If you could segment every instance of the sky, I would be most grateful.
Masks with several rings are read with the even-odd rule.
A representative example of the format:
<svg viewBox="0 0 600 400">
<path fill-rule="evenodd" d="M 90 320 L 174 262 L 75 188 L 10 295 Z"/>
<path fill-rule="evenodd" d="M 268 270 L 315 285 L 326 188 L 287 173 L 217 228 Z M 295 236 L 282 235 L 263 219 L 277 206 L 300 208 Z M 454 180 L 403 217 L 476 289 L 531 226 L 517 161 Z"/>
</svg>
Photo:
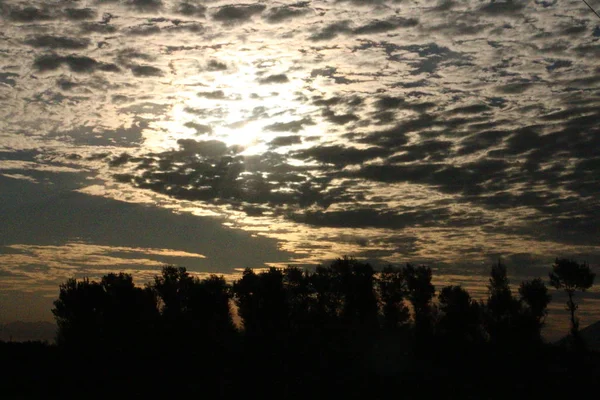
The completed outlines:
<svg viewBox="0 0 600 400">
<path fill-rule="evenodd" d="M 0 1 L 0 322 L 52 320 L 50 310 L 61 283 L 72 277 L 98 278 L 109 272 L 127 271 L 141 284 L 151 279 L 165 263 L 183 266 L 200 277 L 214 272 L 234 280 L 245 267 L 311 266 L 346 254 L 379 265 L 410 262 L 432 266 L 437 285 L 458 284 L 483 297 L 491 264 L 500 259 L 508 266 L 511 283 L 547 275 L 556 256 L 588 262 L 596 272 L 600 261 L 600 20 L 582 1 L 394 0 L 267 1 L 250 2 L 182 0 Z M 600 295 L 592 288 L 581 308 L 583 326 L 600 318 Z M 555 294 L 554 315 L 564 311 L 560 295 Z M 554 328 L 565 325 L 557 319 L 548 322 Z M 600 10 L 600 1 L 590 0 L 589 5 Z"/>
</svg>

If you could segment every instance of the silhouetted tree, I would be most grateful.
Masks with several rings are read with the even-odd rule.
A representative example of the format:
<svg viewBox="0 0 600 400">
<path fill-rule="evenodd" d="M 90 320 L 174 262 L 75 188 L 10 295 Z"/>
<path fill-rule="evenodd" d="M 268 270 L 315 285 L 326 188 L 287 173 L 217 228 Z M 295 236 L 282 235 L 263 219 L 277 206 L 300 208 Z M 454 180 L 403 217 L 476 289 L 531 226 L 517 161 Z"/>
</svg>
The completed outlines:
<svg viewBox="0 0 600 400">
<path fill-rule="evenodd" d="M 435 293 L 435 286 L 431 283 L 432 277 L 432 273 L 431 269 L 425 266 L 414 267 L 410 264 L 406 264 L 402 271 L 406 281 L 408 292 L 408 298 L 413 307 L 416 336 L 418 340 L 425 340 L 432 334 L 432 300 Z"/>
<path fill-rule="evenodd" d="M 381 309 L 383 317 L 383 326 L 387 329 L 394 329 L 408 322 L 410 315 L 409 310 L 404 301 L 407 291 L 407 285 L 401 268 L 394 268 L 392 265 L 385 267 L 378 275 L 377 285 L 379 290 L 379 296 L 381 304 Z"/>
<path fill-rule="evenodd" d="M 514 329 L 520 306 L 519 301 L 513 297 L 508 281 L 506 266 L 499 261 L 493 265 L 490 274 L 488 289 L 488 296 L 486 304 L 486 310 L 485 321 L 490 340 L 494 343 L 510 344 L 515 335 Z"/>
<path fill-rule="evenodd" d="M 468 292 L 459 286 L 446 286 L 441 291 L 438 297 L 439 303 L 440 316 L 438 324 L 439 334 L 448 339 L 454 344 L 464 343 L 473 343 L 482 339 L 481 330 L 481 314 L 479 304 L 471 298 Z"/>
<path fill-rule="evenodd" d="M 595 278 L 595 273 L 591 272 L 589 265 L 585 263 L 580 264 L 572 260 L 557 258 L 552 268 L 552 272 L 549 274 L 550 280 L 550 284 L 557 289 L 563 289 L 568 296 L 567 309 L 570 313 L 571 331 L 571 336 L 577 336 L 579 325 L 579 320 L 575 317 L 575 313 L 579 306 L 574 301 L 575 292 L 580 291 L 584 292 L 592 286 Z"/>
<path fill-rule="evenodd" d="M 259 310 L 259 300 L 260 284 L 259 279 L 255 272 L 250 268 L 246 268 L 243 272 L 242 277 L 240 280 L 234 282 L 232 288 L 234 296 L 234 300 L 237 307 L 239 317 L 241 318 L 245 332 L 257 332 L 259 328 L 258 314 Z"/>
<path fill-rule="evenodd" d="M 217 341 L 222 341 L 227 339 L 236 330 L 233 322 L 230 304 L 230 300 L 232 296 L 231 288 L 222 276 L 213 275 L 201 280 L 195 280 L 189 290 L 188 312 L 193 322 L 194 330 L 206 340 Z"/>
<path fill-rule="evenodd" d="M 245 332 L 249 335 L 257 336 L 264 335 L 272 335 L 286 331 L 289 323 L 287 298 L 283 282 L 283 272 L 276 268 L 271 268 L 267 271 L 257 274 L 248 268 L 243 273 L 242 279 L 233 283 L 233 292 L 239 315 L 243 322 Z"/>
<path fill-rule="evenodd" d="M 522 306 L 521 311 L 522 317 L 520 322 L 522 329 L 523 340 L 530 340 L 536 342 L 541 342 L 541 332 L 547 312 L 547 307 L 551 300 L 551 296 L 548 293 L 548 289 L 540 278 L 529 281 L 522 282 L 519 288 L 519 293 Z"/>
<path fill-rule="evenodd" d="M 311 313 L 314 325 L 324 329 L 330 329 L 338 326 L 344 302 L 343 293 L 341 292 L 338 274 L 329 267 L 321 266 L 317 266 L 314 272 L 309 278 L 310 283 L 315 293 L 315 303 Z"/>
<path fill-rule="evenodd" d="M 65 283 L 60 285 L 59 297 L 54 303 L 53 313 L 59 327 L 59 342 L 71 345 L 109 345 L 115 350 L 124 349 L 132 346 L 140 341 L 140 335 L 147 335 L 147 331 L 152 328 L 158 315 L 157 304 L 152 292 L 135 286 L 130 275 L 123 273 L 116 274 L 112 273 L 103 277 L 100 282 L 90 281 L 87 277 L 80 281 L 71 278 Z"/>
<path fill-rule="evenodd" d="M 344 257 L 336 260 L 331 264 L 330 268 L 334 274 L 333 279 L 335 279 L 343 298 L 343 304 L 341 312 L 342 321 L 347 328 L 351 328 L 354 332 L 363 331 L 367 331 L 375 329 L 378 325 L 377 316 L 378 311 L 377 300 L 374 289 L 374 271 L 370 264 L 360 262 L 352 258 Z"/>
<path fill-rule="evenodd" d="M 296 333 L 312 328 L 311 319 L 311 311 L 315 304 L 316 300 L 314 296 L 314 290 L 311 285 L 310 280 L 310 274 L 306 271 L 294 266 L 288 266 L 283 271 L 284 286 L 286 291 L 287 303 L 289 307 L 289 313 L 290 329 Z"/>
<path fill-rule="evenodd" d="M 100 284 L 87 278 L 78 281 L 74 278 L 70 278 L 65 283 L 60 284 L 59 291 L 60 290 L 58 299 L 54 301 L 54 307 L 52 311 L 58 326 L 58 333 L 57 342 L 61 344 L 77 346 L 98 342 L 101 338 L 101 329 L 105 300 L 105 294 Z"/>
<path fill-rule="evenodd" d="M 184 267 L 167 266 L 163 267 L 160 275 L 154 277 L 154 282 L 149 286 L 156 294 L 160 300 L 161 304 L 161 310 L 163 317 L 167 319 L 176 320 L 187 313 L 190 297 L 190 292 L 194 283 L 193 276 L 192 278 Z"/>
<path fill-rule="evenodd" d="M 272 267 L 265 271 L 259 274 L 260 290 L 260 319 L 264 331 L 271 333 L 283 333 L 287 332 L 289 324 L 288 305 L 288 298 L 283 284 L 284 279 L 282 270 L 277 268 Z"/>
<path fill-rule="evenodd" d="M 100 284 L 105 294 L 102 327 L 106 341 L 110 342 L 113 348 L 124 348 L 133 346 L 144 341 L 141 339 L 148 336 L 148 331 L 152 330 L 158 318 L 158 309 L 156 299 L 152 291 L 148 288 L 143 289 L 134 285 L 132 276 L 121 272 L 117 274 L 111 273 L 102 277 Z"/>
</svg>

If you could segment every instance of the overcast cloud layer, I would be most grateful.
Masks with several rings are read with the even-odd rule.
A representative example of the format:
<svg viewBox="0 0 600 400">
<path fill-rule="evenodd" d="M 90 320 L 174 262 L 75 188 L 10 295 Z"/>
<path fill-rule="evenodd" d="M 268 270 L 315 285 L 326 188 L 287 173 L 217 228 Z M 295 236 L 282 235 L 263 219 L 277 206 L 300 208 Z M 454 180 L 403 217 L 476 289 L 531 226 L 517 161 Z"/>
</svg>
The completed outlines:
<svg viewBox="0 0 600 400">
<path fill-rule="evenodd" d="M 545 275 L 553 257 L 566 256 L 596 264 L 600 261 L 600 63 L 600 20 L 580 1 L 357 1 L 248 2 L 131 0 L 125 1 L 18 1 L 0 0 L 0 169 L 6 222 L 1 229 L 0 273 L 12 278 L 0 287 L 6 294 L 39 283 L 49 288 L 69 276 L 104 273 L 103 265 L 126 266 L 143 277 L 156 271 L 161 262 L 180 263 L 201 272 L 233 273 L 245 265 L 312 263 L 345 254 L 382 262 L 435 262 L 441 276 L 477 276 L 480 289 L 491 260 L 503 256 L 517 276 Z M 94 214 L 95 206 L 108 210 L 103 234 L 82 227 Z M 147 239 L 119 233 L 134 220 L 142 219 L 147 210 Z M 161 212 L 194 227 L 170 235 Z M 209 230 L 216 239 L 189 235 Z M 57 220 L 43 225 L 39 212 Z M 246 251 L 248 258 L 221 254 Z M 64 227 L 69 217 L 82 222 Z"/>
</svg>

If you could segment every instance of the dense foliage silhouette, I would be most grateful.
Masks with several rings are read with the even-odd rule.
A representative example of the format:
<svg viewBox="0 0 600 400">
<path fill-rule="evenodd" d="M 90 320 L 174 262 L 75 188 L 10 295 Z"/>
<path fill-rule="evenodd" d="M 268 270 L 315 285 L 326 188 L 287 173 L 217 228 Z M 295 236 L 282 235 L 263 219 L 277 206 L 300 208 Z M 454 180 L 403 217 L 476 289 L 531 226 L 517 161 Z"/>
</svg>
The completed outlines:
<svg viewBox="0 0 600 400">
<path fill-rule="evenodd" d="M 542 279 L 521 282 L 516 297 L 511 290 L 505 267 L 500 261 L 491 268 L 487 299 L 477 302 L 462 286 L 445 286 L 436 294 L 430 267 L 407 264 L 402 267 L 388 266 L 379 271 L 367 263 L 346 257 L 308 271 L 293 267 L 271 268 L 258 272 L 246 268 L 239 280 L 229 283 L 215 274 L 201 279 L 190 274 L 186 269 L 168 265 L 144 287 L 136 286 L 128 273 L 108 274 L 99 281 L 70 279 L 59 286 L 59 295 L 52 310 L 58 324 L 57 345 L 0 343 L 0 355 L 14 366 L 5 377 L 7 393 L 19 398 L 47 396 L 102 398 L 115 395 L 133 398 L 155 398 L 169 396 L 214 396 L 225 398 L 251 396 L 363 398 L 382 398 L 401 393 L 412 398 L 429 398 L 441 395 L 452 398 L 494 398 L 570 394 L 586 388 L 600 375 L 598 354 L 547 344 L 542 340 L 541 331 L 551 298 Z M 589 289 L 594 279 L 587 266 L 558 259 L 550 275 L 552 286 L 572 292 L 568 304 L 571 308 L 573 291 Z"/>
</svg>

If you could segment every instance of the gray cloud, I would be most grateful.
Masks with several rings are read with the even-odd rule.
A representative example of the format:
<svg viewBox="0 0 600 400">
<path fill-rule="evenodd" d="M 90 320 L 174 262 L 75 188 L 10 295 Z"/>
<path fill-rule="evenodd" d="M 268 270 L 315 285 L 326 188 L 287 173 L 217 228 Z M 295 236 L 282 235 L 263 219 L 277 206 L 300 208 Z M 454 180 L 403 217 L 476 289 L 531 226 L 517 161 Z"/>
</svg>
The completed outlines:
<svg viewBox="0 0 600 400">
<path fill-rule="evenodd" d="M 347 33 L 352 32 L 349 21 L 340 21 L 328 25 L 323 28 L 319 31 L 313 34 L 308 39 L 312 41 L 317 41 L 330 40 L 334 38 L 341 33 Z"/>
<path fill-rule="evenodd" d="M 139 66 L 135 66 L 131 67 L 131 70 L 134 75 L 140 77 L 156 77 L 163 76 L 164 74 L 162 70 L 158 68 L 152 66 L 144 65 L 137 65 Z"/>
<path fill-rule="evenodd" d="M 274 84 L 285 83 L 289 81 L 289 80 L 286 74 L 273 74 L 275 75 L 270 75 L 263 78 L 259 78 L 258 81 L 261 84 Z"/>
<path fill-rule="evenodd" d="M 438 220 L 450 220 L 452 213 L 450 208 L 442 208 L 423 210 L 412 210 L 404 212 L 397 212 L 389 210 L 383 211 L 370 208 L 360 208 L 355 210 L 335 211 L 311 211 L 301 214 L 296 214 L 291 217 L 296 221 L 307 224 L 318 226 L 345 228 L 371 228 L 400 229 L 411 226 L 416 224 L 420 226 L 436 226 Z M 471 224 L 476 225 L 482 221 L 471 220 Z"/>
<path fill-rule="evenodd" d="M 153 11 L 158 9 L 162 7 L 163 5 L 162 1 L 160 0 L 125 0 L 125 3 L 128 5 L 143 11 Z"/>
<path fill-rule="evenodd" d="M 269 142 L 270 147 L 280 147 L 289 146 L 302 143 L 302 140 L 300 135 L 294 135 L 290 136 L 283 136 L 277 137 Z"/>
<path fill-rule="evenodd" d="M 496 87 L 496 91 L 499 93 L 506 94 L 519 94 L 523 93 L 532 87 L 533 83 L 531 82 L 515 82 Z"/>
<path fill-rule="evenodd" d="M 209 99 L 217 100 L 226 99 L 225 93 L 221 90 L 217 90 L 215 91 L 205 92 L 201 92 L 197 93 L 197 96 Z"/>
<path fill-rule="evenodd" d="M 16 81 L 17 82 L 15 78 L 19 77 L 19 74 L 7 72 L 5 73 L 0 73 L 0 83 L 7 85 L 12 87 L 16 85 Z"/>
<path fill-rule="evenodd" d="M 227 64 L 223 62 L 221 62 L 217 60 L 209 60 L 207 64 L 207 70 L 210 71 L 224 71 L 228 69 Z"/>
<path fill-rule="evenodd" d="M 301 2 L 296 4 L 280 6 L 271 8 L 267 12 L 264 17 L 268 22 L 273 23 L 280 23 L 285 21 L 291 19 L 303 16 L 310 12 L 314 12 L 308 7 L 311 2 Z"/>
<path fill-rule="evenodd" d="M 205 17 L 206 12 L 208 8 L 202 4 L 195 4 L 192 2 L 181 2 L 176 6 L 175 11 L 180 14 L 188 16 Z"/>
<path fill-rule="evenodd" d="M 295 133 L 303 129 L 304 125 L 315 125 L 314 121 L 309 118 L 303 118 L 303 119 L 292 121 L 285 123 L 276 123 L 269 125 L 265 126 L 265 130 L 275 131 L 280 132 L 287 132 L 287 131 Z"/>
<path fill-rule="evenodd" d="M 33 7 L 34 6 L 28 6 L 21 8 L 15 8 L 9 11 L 8 12 L 8 16 L 11 20 L 19 22 L 25 22 L 42 21 L 54 19 L 55 17 L 54 13 L 50 9 Z"/>
<path fill-rule="evenodd" d="M 332 78 L 336 84 L 348 84 L 356 82 L 347 78 L 343 76 L 336 71 L 339 70 L 335 67 L 325 66 L 327 67 L 316 69 L 311 70 L 311 77 L 324 76 Z"/>
<path fill-rule="evenodd" d="M 58 68 L 63 64 L 67 65 L 71 71 L 78 73 L 90 73 L 95 71 L 118 72 L 120 69 L 116 64 L 100 62 L 92 58 L 85 56 L 78 56 L 74 55 L 64 56 L 60 56 L 56 54 L 48 54 L 37 57 L 35 60 L 34 66 L 37 70 L 42 71 L 56 70 Z"/>
<path fill-rule="evenodd" d="M 352 33 L 361 35 L 362 34 L 366 34 L 381 33 L 391 31 L 400 28 L 408 28 L 417 26 L 419 24 L 419 20 L 415 18 L 408 18 L 396 17 L 386 20 L 375 20 L 356 28 L 352 30 Z"/>
<path fill-rule="evenodd" d="M 65 15 L 68 19 L 77 21 L 82 20 L 93 19 L 97 16 L 97 12 L 93 9 L 89 8 L 65 8 Z"/>
<path fill-rule="evenodd" d="M 197 135 L 207 134 L 211 134 L 213 131 L 211 126 L 207 125 L 200 124 L 192 122 L 188 122 L 183 125 L 189 128 L 195 129 Z"/>
<path fill-rule="evenodd" d="M 480 7 L 480 11 L 492 15 L 513 15 L 523 10 L 525 6 L 525 2 L 509 1 L 491 1 L 486 3 Z"/>
<path fill-rule="evenodd" d="M 339 166 L 358 164 L 364 163 L 366 161 L 376 158 L 390 155 L 390 150 L 378 147 L 372 147 L 361 149 L 350 147 L 346 147 L 338 145 L 331 146 L 322 146 L 314 147 L 292 153 L 293 158 L 308 160 L 314 160 L 322 163 L 333 164 Z"/>
<path fill-rule="evenodd" d="M 45 35 L 40 35 L 25 41 L 29 45 L 35 47 L 43 47 L 53 49 L 59 48 L 76 50 L 79 49 L 84 49 L 88 47 L 90 43 L 90 40 L 86 38 L 73 38 L 57 36 Z"/>
<path fill-rule="evenodd" d="M 266 9 L 266 5 L 258 3 L 253 4 L 229 5 L 220 7 L 212 16 L 214 20 L 230 23 L 242 22 L 250 20 L 254 15 L 262 13 Z"/>
</svg>

